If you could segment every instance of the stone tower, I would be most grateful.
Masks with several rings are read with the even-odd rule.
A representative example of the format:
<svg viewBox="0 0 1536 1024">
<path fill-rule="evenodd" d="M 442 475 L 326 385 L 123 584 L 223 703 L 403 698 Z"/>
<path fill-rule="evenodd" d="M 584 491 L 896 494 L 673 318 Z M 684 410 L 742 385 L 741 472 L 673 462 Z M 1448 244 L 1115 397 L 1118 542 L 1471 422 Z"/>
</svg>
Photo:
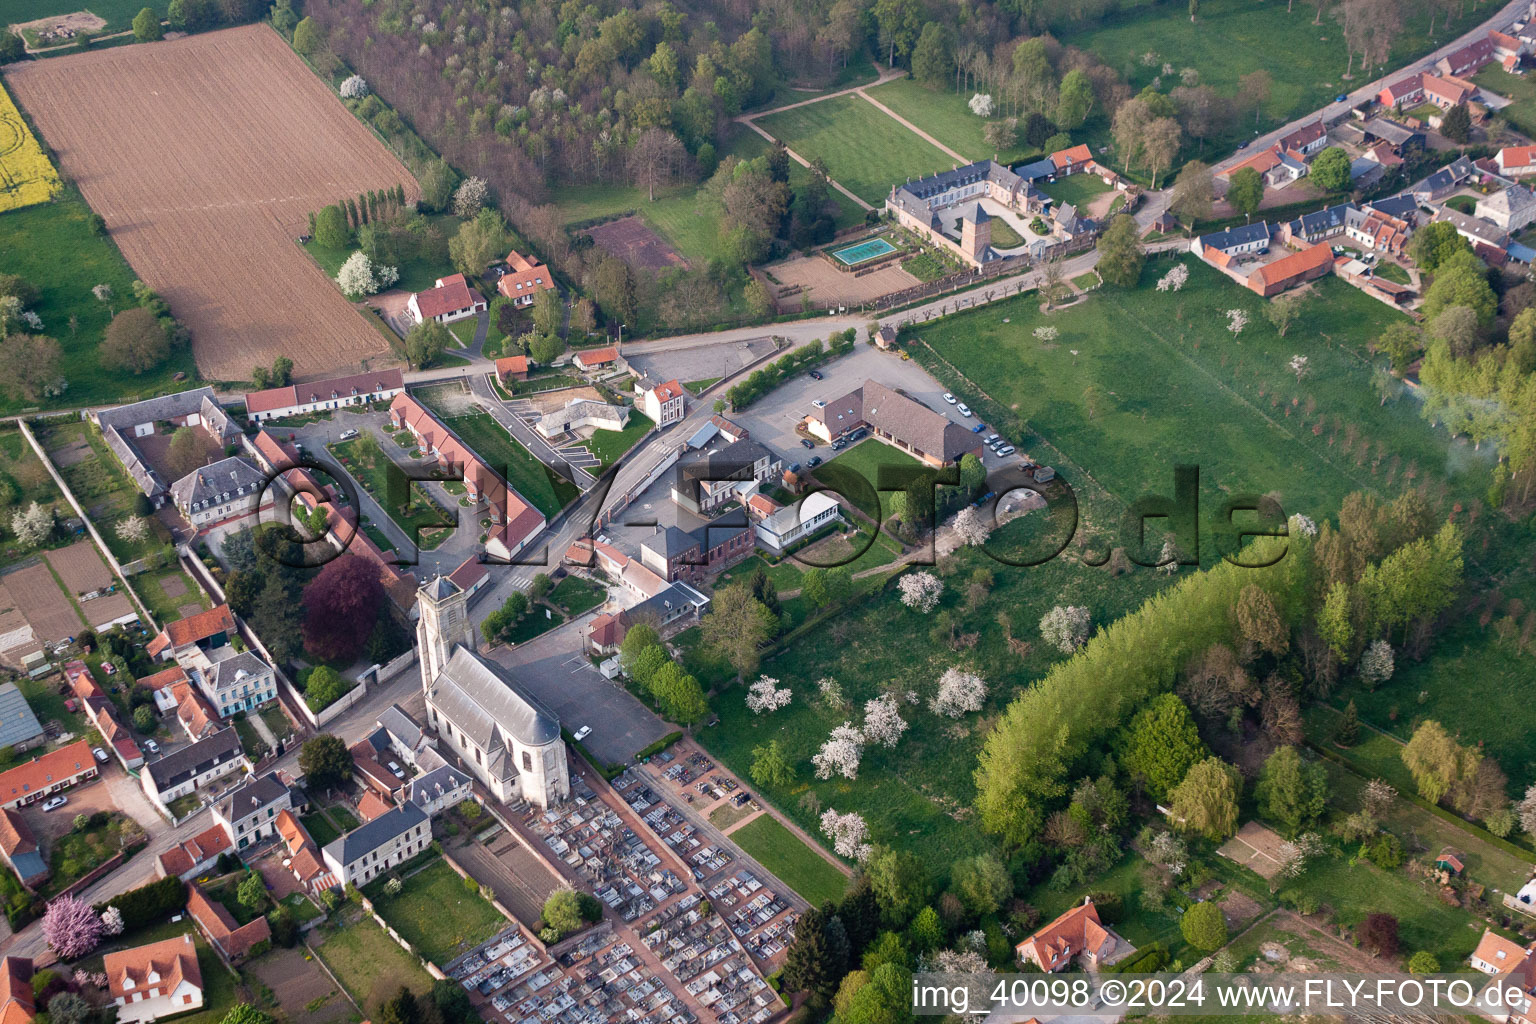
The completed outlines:
<svg viewBox="0 0 1536 1024">
<path fill-rule="evenodd" d="M 966 258 L 978 266 L 984 262 L 986 254 L 991 244 L 991 234 L 990 217 L 978 203 L 966 210 L 962 215 L 960 224 L 961 234 L 961 248 Z"/>
<path fill-rule="evenodd" d="M 475 650 L 474 629 L 467 612 L 468 594 L 447 577 L 439 576 L 418 587 L 419 622 L 417 628 L 418 654 L 424 689 L 428 689 L 450 659 L 455 645 L 461 645 L 471 651 Z"/>
</svg>

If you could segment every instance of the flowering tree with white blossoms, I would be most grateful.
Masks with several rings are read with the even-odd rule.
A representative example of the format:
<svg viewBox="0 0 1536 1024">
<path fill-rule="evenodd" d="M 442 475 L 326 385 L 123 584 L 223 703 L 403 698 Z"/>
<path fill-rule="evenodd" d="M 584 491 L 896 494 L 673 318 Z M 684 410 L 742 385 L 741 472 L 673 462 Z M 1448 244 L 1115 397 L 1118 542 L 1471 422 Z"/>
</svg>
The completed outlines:
<svg viewBox="0 0 1536 1024">
<path fill-rule="evenodd" d="M 1376 640 L 1368 646 L 1362 654 L 1359 663 L 1359 673 L 1362 679 L 1368 683 L 1374 685 L 1390 679 L 1395 671 L 1394 655 L 1390 644 L 1384 640 Z"/>
<path fill-rule="evenodd" d="M 845 722 L 834 729 L 830 737 L 812 759 L 818 779 L 826 780 L 836 773 L 850 780 L 856 779 L 863 751 L 864 739 L 862 733 L 849 722 Z"/>
<path fill-rule="evenodd" d="M 1318 530 L 1315 520 L 1301 513 L 1293 513 L 1288 520 L 1288 528 L 1291 533 L 1309 537 L 1317 536 Z"/>
<path fill-rule="evenodd" d="M 354 74 L 343 81 L 339 87 L 339 94 L 342 98 L 351 99 L 363 99 L 369 94 L 369 87 L 362 76 Z"/>
<path fill-rule="evenodd" d="M 1308 356 L 1297 354 L 1292 356 L 1288 364 L 1290 369 L 1296 376 L 1299 382 L 1309 371 Z"/>
<path fill-rule="evenodd" d="M 11 523 L 12 529 L 19 541 L 25 545 L 32 546 L 42 543 L 54 529 L 54 513 L 51 506 L 43 506 L 35 500 L 27 509 L 15 511 Z"/>
<path fill-rule="evenodd" d="M 452 202 L 454 214 L 461 218 L 468 219 L 478 214 L 488 201 L 490 196 L 489 187 L 485 179 L 478 177 L 469 177 L 462 182 L 455 191 Z"/>
<path fill-rule="evenodd" d="M 966 546 L 980 546 L 986 543 L 993 529 L 984 514 L 973 505 L 966 505 L 951 521 L 950 526 Z"/>
<path fill-rule="evenodd" d="M 375 266 L 367 254 L 359 250 L 351 255 L 341 267 L 335 280 L 345 295 L 353 298 L 374 294 L 384 288 L 395 283 L 399 277 L 398 268 L 385 266 Z"/>
<path fill-rule="evenodd" d="M 859 814 L 852 812 L 843 814 L 829 808 L 820 817 L 821 830 L 833 843 L 835 852 L 840 856 L 861 861 L 866 860 L 872 850 L 867 823 Z"/>
<path fill-rule="evenodd" d="M 1158 569 L 1166 575 L 1170 575 L 1177 572 L 1180 566 L 1179 561 L 1179 552 L 1171 537 L 1166 539 L 1159 554 L 1158 563 Z"/>
<path fill-rule="evenodd" d="M 141 516 L 130 516 L 116 523 L 115 531 L 121 539 L 131 542 L 140 542 L 146 538 L 149 531 L 147 519 Z"/>
<path fill-rule="evenodd" d="M 778 680 L 764 675 L 751 685 L 746 700 L 747 707 L 756 714 L 775 711 L 788 705 L 792 697 L 792 690 L 788 688 L 778 688 Z"/>
<path fill-rule="evenodd" d="M 1042 618 L 1038 627 L 1045 641 L 1063 653 L 1070 654 L 1085 643 L 1089 636 L 1090 624 L 1090 614 L 1086 607 L 1057 605 Z"/>
<path fill-rule="evenodd" d="M 104 933 L 109 936 L 121 935 L 125 928 L 125 923 L 121 911 L 114 906 L 108 906 L 101 916 Z"/>
<path fill-rule="evenodd" d="M 1325 851 L 1326 847 L 1321 837 L 1316 832 L 1308 832 L 1300 835 L 1294 840 L 1283 843 L 1277 852 L 1277 857 L 1281 865 L 1280 872 L 1290 878 L 1295 878 L 1304 873 L 1309 862 Z"/>
<path fill-rule="evenodd" d="M 818 680 L 816 684 L 822 705 L 830 710 L 844 710 L 847 706 L 847 702 L 843 695 L 840 684 L 834 677 L 825 676 Z"/>
<path fill-rule="evenodd" d="M 902 603 L 907 607 L 925 614 L 935 609 L 945 585 L 934 574 L 924 571 L 905 574 L 898 582 Z"/>
<path fill-rule="evenodd" d="M 1048 325 L 1044 325 L 1034 329 L 1033 336 L 1038 340 L 1042 342 L 1051 342 L 1056 340 L 1059 336 L 1059 330 L 1054 326 Z"/>
<path fill-rule="evenodd" d="M 1188 279 L 1189 273 L 1187 265 L 1180 263 L 1159 279 L 1156 287 L 1159 292 L 1171 291 L 1176 292 L 1180 291 Z"/>
<path fill-rule="evenodd" d="M 991 95 L 978 93 L 973 95 L 968 105 L 973 113 L 981 117 L 990 117 L 993 112 L 993 99 Z"/>
<path fill-rule="evenodd" d="M 895 697 L 890 694 L 885 694 L 867 702 L 865 706 L 865 719 L 862 734 L 867 741 L 889 748 L 895 747 L 903 734 L 909 727 L 909 723 L 901 717 L 899 706 Z"/>
<path fill-rule="evenodd" d="M 941 973 L 981 974 L 989 969 L 985 957 L 973 949 L 949 949 L 939 951 L 932 956 L 928 965 L 931 971 Z"/>
<path fill-rule="evenodd" d="M 1226 312 L 1227 322 L 1227 328 L 1236 338 L 1246 326 L 1249 319 L 1247 313 L 1241 309 L 1230 309 Z"/>
<path fill-rule="evenodd" d="M 940 677 L 938 692 L 930 703 L 930 710 L 937 714 L 957 719 L 967 712 L 980 711 L 987 692 L 987 684 L 980 676 L 952 666 Z"/>
</svg>

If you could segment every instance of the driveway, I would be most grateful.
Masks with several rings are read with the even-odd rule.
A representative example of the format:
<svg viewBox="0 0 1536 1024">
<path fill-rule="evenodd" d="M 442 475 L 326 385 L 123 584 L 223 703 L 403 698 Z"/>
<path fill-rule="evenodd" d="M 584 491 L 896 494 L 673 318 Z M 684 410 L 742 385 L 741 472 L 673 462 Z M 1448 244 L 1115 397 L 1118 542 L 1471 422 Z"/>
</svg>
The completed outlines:
<svg viewBox="0 0 1536 1024">
<path fill-rule="evenodd" d="M 603 762 L 616 765 L 628 762 L 639 751 L 674 731 L 623 687 L 602 677 L 582 650 L 580 627 L 596 616 L 589 613 L 516 648 L 496 647 L 487 656 L 508 670 L 557 715 L 564 727 L 573 733 L 585 725 L 593 730 L 581 744 Z"/>
</svg>

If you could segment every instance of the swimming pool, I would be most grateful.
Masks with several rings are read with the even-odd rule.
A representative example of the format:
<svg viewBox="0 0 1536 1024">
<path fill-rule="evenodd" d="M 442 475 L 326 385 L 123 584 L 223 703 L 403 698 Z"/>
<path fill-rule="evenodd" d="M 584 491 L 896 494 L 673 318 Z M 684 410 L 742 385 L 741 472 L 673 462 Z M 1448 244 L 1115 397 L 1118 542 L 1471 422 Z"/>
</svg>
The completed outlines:
<svg viewBox="0 0 1536 1024">
<path fill-rule="evenodd" d="M 887 255 L 896 251 L 896 247 L 883 238 L 872 238 L 834 251 L 830 254 L 842 264 L 852 267 Z"/>
</svg>

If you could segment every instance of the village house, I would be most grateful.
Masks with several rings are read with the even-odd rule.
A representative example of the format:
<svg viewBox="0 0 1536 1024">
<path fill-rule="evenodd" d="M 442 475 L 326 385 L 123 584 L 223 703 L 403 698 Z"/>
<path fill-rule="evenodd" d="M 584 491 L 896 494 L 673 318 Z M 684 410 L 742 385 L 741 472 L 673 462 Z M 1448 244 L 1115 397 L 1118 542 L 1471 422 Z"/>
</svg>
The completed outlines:
<svg viewBox="0 0 1536 1024">
<path fill-rule="evenodd" d="M 37 1015 L 36 1001 L 32 982 L 34 967 L 31 958 L 16 956 L 6 956 L 0 968 L 0 1024 L 29 1024 Z"/>
<path fill-rule="evenodd" d="M 187 880 L 215 870 L 220 856 L 233 850 L 233 844 L 228 833 L 222 825 L 216 824 L 197 835 L 175 846 L 157 856 L 157 867 L 161 877 L 176 877 Z"/>
<path fill-rule="evenodd" d="M 169 817 L 168 805 L 180 797 L 189 794 L 233 773 L 250 768 L 235 729 L 228 727 L 197 742 L 173 750 L 157 760 L 148 762 L 140 777 L 141 785 L 148 797 Z"/>
<path fill-rule="evenodd" d="M 808 495 L 796 504 L 777 508 L 756 522 L 755 529 L 757 540 L 767 549 L 777 555 L 781 555 L 796 544 L 832 523 L 841 520 L 840 505 L 829 492 L 819 491 Z"/>
<path fill-rule="evenodd" d="M 275 671 L 251 651 L 237 650 L 233 644 L 237 627 L 229 605 L 225 604 L 167 624 L 145 648 L 152 658 L 175 661 L 184 674 L 202 692 L 220 717 L 227 717 L 237 712 L 253 710 L 277 699 Z M 188 713 L 188 723 L 201 728 L 197 715 Z M 174 679 L 168 677 L 175 698 Z"/>
<path fill-rule="evenodd" d="M 1424 75 L 1424 91 L 1426 100 L 1443 110 L 1448 110 L 1452 107 L 1470 102 L 1477 96 L 1477 88 L 1474 84 L 1455 77 Z"/>
<path fill-rule="evenodd" d="M 1473 968 L 1486 974 L 1498 976 L 1507 973 L 1524 961 L 1527 955 L 1527 948 L 1486 928 L 1476 948 L 1469 958 L 1469 963 Z"/>
<path fill-rule="evenodd" d="M 402 370 L 395 368 L 245 393 L 247 420 L 258 423 L 269 420 L 305 415 L 390 400 L 404 389 Z"/>
<path fill-rule="evenodd" d="M 1224 268 L 1235 258 L 1253 256 L 1267 251 L 1271 236 L 1269 224 L 1262 222 L 1234 227 L 1192 239 L 1190 247 L 1193 253 Z"/>
<path fill-rule="evenodd" d="M 0 774 L 0 808 L 12 809 L 30 805 L 69 788 L 78 783 L 96 778 L 100 772 L 87 740 L 82 740 L 41 755 Z"/>
<path fill-rule="evenodd" d="M 270 925 L 266 916 L 258 915 L 243 926 L 239 925 L 229 910 L 216 900 L 210 900 L 195 881 L 188 886 L 187 911 L 200 930 L 225 961 L 236 964 L 244 960 L 259 943 L 271 941 Z"/>
<path fill-rule="evenodd" d="M 1281 151 L 1295 158 L 1307 160 L 1326 147 L 1328 140 L 1327 131 L 1322 121 L 1318 120 L 1303 126 L 1280 138 L 1277 143 Z"/>
<path fill-rule="evenodd" d="M 1401 253 L 1412 233 L 1413 227 L 1409 221 L 1398 218 L 1378 208 L 1368 207 L 1364 209 L 1355 208 L 1346 215 L 1346 233 L 1351 240 L 1368 251 L 1381 252 L 1396 254 Z"/>
<path fill-rule="evenodd" d="M 584 632 L 586 649 L 593 655 L 603 657 L 617 653 L 627 630 L 623 622 L 621 612 L 612 612 L 598 615 L 588 624 Z"/>
<path fill-rule="evenodd" d="M 430 319 L 445 324 L 470 317 L 486 310 L 488 306 L 483 296 L 469 286 L 464 274 L 454 274 L 437 280 L 434 288 L 413 294 L 407 302 L 407 308 L 415 323 L 420 324 Z"/>
<path fill-rule="evenodd" d="M 418 600 L 417 651 L 430 725 L 496 799 L 511 803 L 521 799 L 543 809 L 569 799 L 571 788 L 559 718 L 506 671 L 477 654 L 477 632 L 467 612 L 467 595 L 444 576 L 422 585 Z M 340 858 L 339 863 L 349 867 L 349 858 Z M 327 846 L 327 863 L 332 860 Z"/>
<path fill-rule="evenodd" d="M 612 369 L 627 370 L 628 365 L 619 354 L 618 349 L 612 346 L 578 351 L 572 356 L 571 363 L 579 370 L 588 374 Z"/>
<path fill-rule="evenodd" d="M 1491 30 L 1488 36 L 1493 45 L 1495 57 L 1501 61 L 1512 56 L 1517 59 L 1526 54 L 1529 49 L 1527 44 L 1515 36 L 1496 30 Z"/>
<path fill-rule="evenodd" d="M 1522 177 L 1536 172 L 1536 146 L 1513 146 L 1500 149 L 1494 159 L 1501 175 L 1510 178 Z"/>
<path fill-rule="evenodd" d="M 658 383 L 647 377 L 642 377 L 636 382 L 634 393 L 640 406 L 640 411 L 659 428 L 682 419 L 685 413 L 685 388 L 675 379 Z"/>
<path fill-rule="evenodd" d="M 1317 211 L 1303 214 L 1297 218 L 1282 225 L 1276 233 L 1283 243 L 1293 245 L 1310 245 L 1343 234 L 1346 229 L 1346 214 L 1359 208 L 1353 203 L 1343 203 Z"/>
<path fill-rule="evenodd" d="M 433 817 L 473 797 L 472 777 L 445 762 L 414 777 L 407 782 L 403 798 L 404 803 L 414 805 L 429 816 Z"/>
<path fill-rule="evenodd" d="M 321 855 L 330 873 L 340 884 L 361 887 L 383 872 L 421 853 L 432 841 L 430 819 L 426 813 L 412 803 L 395 809 L 362 825 L 324 847 Z"/>
<path fill-rule="evenodd" d="M 287 854 L 282 863 L 306 892 L 314 896 L 340 883 L 325 866 L 318 847 L 298 818 L 289 810 L 282 810 L 275 820 L 277 830 Z"/>
<path fill-rule="evenodd" d="M 524 256 L 515 251 L 511 251 L 505 261 L 508 270 L 497 281 L 497 291 L 511 301 L 514 306 L 523 307 L 531 305 L 538 292 L 555 288 L 549 269 L 535 255 Z"/>
<path fill-rule="evenodd" d="M 873 340 L 877 347 L 882 350 L 889 350 L 896 345 L 898 337 L 898 331 L 890 325 L 886 324 L 880 327 Z"/>
<path fill-rule="evenodd" d="M 1474 212 L 1476 217 L 1488 221 L 1510 234 L 1519 232 L 1536 219 L 1536 193 L 1520 185 L 1512 185 L 1478 200 Z"/>
<path fill-rule="evenodd" d="M 1218 173 L 1217 177 L 1229 180 L 1234 173 L 1245 168 L 1252 169 L 1260 175 L 1267 187 L 1281 189 L 1308 174 L 1308 165 L 1301 159 L 1285 152 L 1276 144 Z"/>
<path fill-rule="evenodd" d="M 1494 39 L 1483 37 L 1439 60 L 1433 65 L 1441 75 L 1462 76 L 1473 74 L 1485 65 L 1494 61 L 1497 55 Z"/>
<path fill-rule="evenodd" d="M 1046 973 L 1061 971 L 1067 968 L 1075 958 L 1080 958 L 1084 970 L 1095 970 L 1117 949 L 1115 934 L 1100 922 L 1098 912 L 1091 900 L 1086 900 L 1067 911 L 1017 945 L 1016 951 L 1019 962 L 1033 964 Z"/>
<path fill-rule="evenodd" d="M 189 682 L 178 682 L 171 687 L 177 700 L 175 711 L 176 719 L 189 739 L 196 742 L 222 727 L 222 720 L 212 706 Z"/>
<path fill-rule="evenodd" d="M 201 529 L 256 514 L 267 483 L 267 476 L 244 456 L 231 456 L 193 471 L 172 484 L 170 492 L 174 505 L 193 526 Z"/>
<path fill-rule="evenodd" d="M 494 364 L 497 377 L 502 383 L 508 383 L 527 380 L 529 372 L 529 360 L 527 356 L 521 355 L 503 357 L 496 359 Z"/>
<path fill-rule="evenodd" d="M 743 500 L 760 486 L 776 478 L 783 461 L 765 446 L 749 439 L 741 439 L 713 452 L 701 453 L 677 463 L 671 488 L 672 500 L 695 514 L 706 515 L 734 500 Z"/>
<path fill-rule="evenodd" d="M 47 880 L 50 874 L 49 865 L 35 836 L 23 817 L 15 809 L 0 809 L 0 854 L 24 887 L 30 891 Z M 4 1019 L 0 1016 L 0 1024 L 4 1024 Z"/>
<path fill-rule="evenodd" d="M 804 422 L 808 433 L 828 443 L 862 427 L 868 428 L 877 439 L 909 454 L 930 466 L 938 467 L 955 463 L 965 454 L 980 454 L 982 446 L 980 437 L 947 417 L 876 381 L 866 380 L 864 384 L 811 413 Z"/>
<path fill-rule="evenodd" d="M 292 789 L 276 772 L 270 772 L 257 778 L 249 778 L 213 805 L 213 819 L 228 832 L 238 850 L 243 850 L 268 838 L 276 836 L 275 817 L 279 811 L 293 808 L 295 804 Z"/>
<path fill-rule="evenodd" d="M 754 550 L 752 532 L 744 523 L 712 522 L 687 532 L 675 526 L 660 528 L 641 543 L 641 564 L 668 582 L 684 579 L 696 581 L 706 575 L 721 571 Z"/>
<path fill-rule="evenodd" d="M 161 433 L 170 433 L 181 427 L 197 428 L 216 444 L 225 445 L 236 440 L 242 432 L 220 405 L 212 387 L 203 387 L 91 413 L 91 417 L 101 430 L 104 441 L 142 492 L 156 508 L 162 507 L 170 496 L 172 487 L 144 460 L 134 440 Z"/>
<path fill-rule="evenodd" d="M 122 1024 L 154 1021 L 200 1008 L 204 1003 L 203 980 L 191 931 L 178 936 L 150 944 L 106 954 L 102 967 L 108 979 L 108 991 L 117 1006 L 117 1021 Z"/>
<path fill-rule="evenodd" d="M 1448 207 L 1443 207 L 1437 211 L 1435 219 L 1451 223 L 1460 235 L 1468 240 L 1476 250 L 1480 247 L 1502 250 L 1510 241 L 1509 234 L 1490 221 L 1476 216 L 1461 213 Z"/>
<path fill-rule="evenodd" d="M 1407 108 L 1421 103 L 1424 98 L 1423 80 L 1425 76 L 1421 73 L 1414 73 L 1383 88 L 1378 94 L 1377 98 L 1381 105 L 1388 108 Z"/>
</svg>

